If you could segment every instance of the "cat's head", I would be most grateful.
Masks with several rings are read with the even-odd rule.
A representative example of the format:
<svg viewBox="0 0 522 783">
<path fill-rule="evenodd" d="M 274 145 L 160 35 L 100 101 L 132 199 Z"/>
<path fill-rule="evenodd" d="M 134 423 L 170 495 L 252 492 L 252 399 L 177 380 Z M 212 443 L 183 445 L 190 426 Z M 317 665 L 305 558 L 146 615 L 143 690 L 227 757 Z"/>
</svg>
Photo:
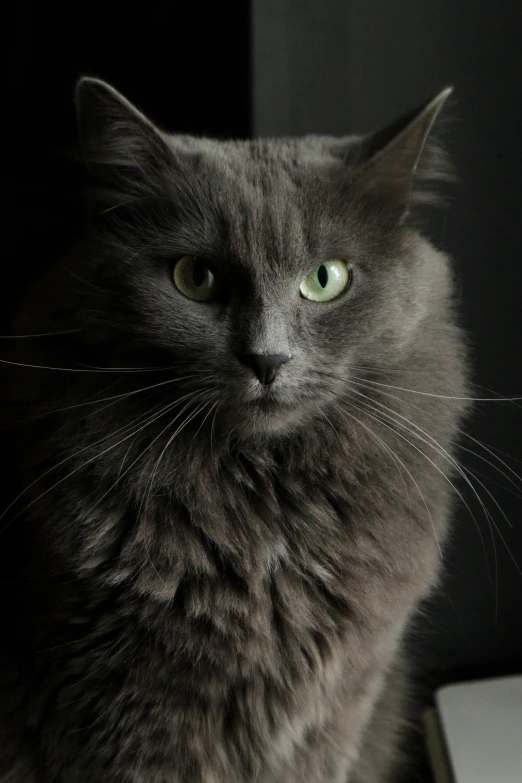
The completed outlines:
<svg viewBox="0 0 522 783">
<path fill-rule="evenodd" d="M 74 315 L 105 363 L 143 363 L 170 367 L 184 380 L 179 388 L 186 394 L 199 389 L 202 412 L 213 410 L 239 434 L 286 433 L 326 414 L 344 388 L 336 380 L 367 368 L 392 366 L 413 348 L 448 296 L 446 263 L 412 229 L 409 218 L 413 205 L 427 197 L 426 184 L 444 174 L 439 158 L 426 138 L 450 90 L 445 90 L 418 111 L 371 136 L 338 138 L 318 136 L 247 141 L 220 141 L 163 133 L 108 84 L 86 77 L 78 84 L 77 99 L 81 145 L 94 185 L 91 206 L 94 245 L 77 276 L 84 281 Z"/>
</svg>

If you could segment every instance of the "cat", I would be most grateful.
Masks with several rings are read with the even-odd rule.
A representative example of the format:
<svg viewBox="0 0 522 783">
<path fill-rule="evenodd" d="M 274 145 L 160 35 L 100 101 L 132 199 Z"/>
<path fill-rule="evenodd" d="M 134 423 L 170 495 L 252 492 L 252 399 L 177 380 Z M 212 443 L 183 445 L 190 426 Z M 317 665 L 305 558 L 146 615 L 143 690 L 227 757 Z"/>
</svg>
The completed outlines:
<svg viewBox="0 0 522 783">
<path fill-rule="evenodd" d="M 338 138 L 323 136 L 235 141 L 165 134 L 106 82 L 83 76 L 76 93 L 80 142 L 90 179 L 85 238 L 30 285 L 17 315 L 3 362 L 16 493 L 1 518 L 4 570 L 0 783 L 383 783 L 397 780 L 403 764 L 402 737 L 408 718 L 408 670 L 403 637 L 420 603 L 436 583 L 453 503 L 453 451 L 467 403 L 466 343 L 455 313 L 451 262 L 419 232 L 416 207 L 431 198 L 431 187 L 447 170 L 430 132 L 450 89 L 376 134 Z"/>
</svg>

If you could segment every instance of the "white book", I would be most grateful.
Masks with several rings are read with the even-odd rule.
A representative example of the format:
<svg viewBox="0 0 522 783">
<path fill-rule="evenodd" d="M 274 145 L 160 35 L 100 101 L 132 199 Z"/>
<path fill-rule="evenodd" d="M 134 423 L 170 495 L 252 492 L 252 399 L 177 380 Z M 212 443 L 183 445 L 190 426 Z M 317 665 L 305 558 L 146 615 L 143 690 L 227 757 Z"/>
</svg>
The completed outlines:
<svg viewBox="0 0 522 783">
<path fill-rule="evenodd" d="M 429 753 L 436 781 L 442 783 L 522 783 L 522 676 L 516 675 L 454 684 L 442 687 L 435 693 L 435 710 L 428 711 L 425 716 L 426 733 Z"/>
</svg>

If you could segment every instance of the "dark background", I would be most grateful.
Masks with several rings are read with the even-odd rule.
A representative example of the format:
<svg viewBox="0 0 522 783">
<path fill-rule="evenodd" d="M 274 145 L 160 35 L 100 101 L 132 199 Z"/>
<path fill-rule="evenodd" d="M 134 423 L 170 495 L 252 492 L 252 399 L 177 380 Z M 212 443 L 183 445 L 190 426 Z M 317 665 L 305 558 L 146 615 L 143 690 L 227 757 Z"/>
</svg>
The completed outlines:
<svg viewBox="0 0 522 783">
<path fill-rule="evenodd" d="M 63 155 L 75 139 L 73 88 L 79 74 L 89 73 L 109 80 L 162 126 L 172 130 L 222 136 L 277 135 L 309 132 L 346 133 L 372 130 L 403 113 L 446 84 L 455 85 L 446 137 L 462 182 L 452 189 L 447 207 L 429 219 L 426 231 L 455 258 L 464 324 L 470 333 L 478 397 L 522 396 L 521 338 L 522 234 L 519 227 L 522 210 L 522 46 L 522 7 L 519 2 L 388 0 L 335 0 L 308 2 L 285 0 L 194 4 L 150 1 L 146 3 L 91 3 L 80 15 L 73 7 L 22 1 L 3 15 L 5 66 L 0 70 L 2 83 L 1 247 L 4 281 L 0 295 L 3 329 L 13 311 L 20 291 L 73 239 L 81 224 L 82 171 Z M 410 640 L 419 665 L 436 683 L 476 673 L 522 670 L 522 504 L 520 492 L 488 464 L 492 454 L 482 451 L 485 461 L 463 451 L 461 460 L 479 474 L 475 485 L 491 515 L 489 522 L 473 494 L 460 483 L 475 518 L 461 505 L 445 563 L 446 573 L 441 590 L 427 606 Z M 467 430 L 472 437 L 490 445 L 513 471 L 522 472 L 521 404 L 503 402 L 479 403 Z M 481 452 L 476 443 L 467 440 L 466 447 Z"/>
<path fill-rule="evenodd" d="M 250 10 L 247 2 L 228 1 L 226 17 L 219 3 L 159 1 L 137 2 L 89 2 L 79 13 L 78 4 L 21 0 L 3 10 L 4 51 L 7 61 L 1 69 L 2 162 L 0 168 L 0 197 L 3 265 L 11 277 L 10 290 L 2 289 L 0 303 L 5 323 L 15 306 L 16 296 L 33 274 L 55 258 L 80 231 L 83 171 L 68 160 L 76 141 L 74 86 L 79 75 L 99 76 L 114 85 L 162 127 L 182 132 L 222 136 L 246 137 L 251 134 Z"/>
</svg>

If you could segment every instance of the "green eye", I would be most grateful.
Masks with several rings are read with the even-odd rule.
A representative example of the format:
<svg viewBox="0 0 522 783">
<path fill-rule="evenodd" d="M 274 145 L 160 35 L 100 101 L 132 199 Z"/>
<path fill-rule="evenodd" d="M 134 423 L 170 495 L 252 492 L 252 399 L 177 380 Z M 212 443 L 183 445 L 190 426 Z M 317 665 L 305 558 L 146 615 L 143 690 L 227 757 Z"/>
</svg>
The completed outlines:
<svg viewBox="0 0 522 783">
<path fill-rule="evenodd" d="M 221 289 L 219 282 L 214 273 L 207 263 L 202 259 L 196 256 L 187 255 L 178 260 L 173 271 L 173 279 L 178 290 L 190 299 L 203 302 L 212 300 L 217 297 Z"/>
<path fill-rule="evenodd" d="M 311 271 L 302 281 L 300 287 L 301 296 L 306 299 L 318 302 L 324 302 L 332 300 L 339 296 L 349 285 L 351 281 L 351 273 L 345 261 L 338 259 L 331 259 L 326 261 Z"/>
</svg>

